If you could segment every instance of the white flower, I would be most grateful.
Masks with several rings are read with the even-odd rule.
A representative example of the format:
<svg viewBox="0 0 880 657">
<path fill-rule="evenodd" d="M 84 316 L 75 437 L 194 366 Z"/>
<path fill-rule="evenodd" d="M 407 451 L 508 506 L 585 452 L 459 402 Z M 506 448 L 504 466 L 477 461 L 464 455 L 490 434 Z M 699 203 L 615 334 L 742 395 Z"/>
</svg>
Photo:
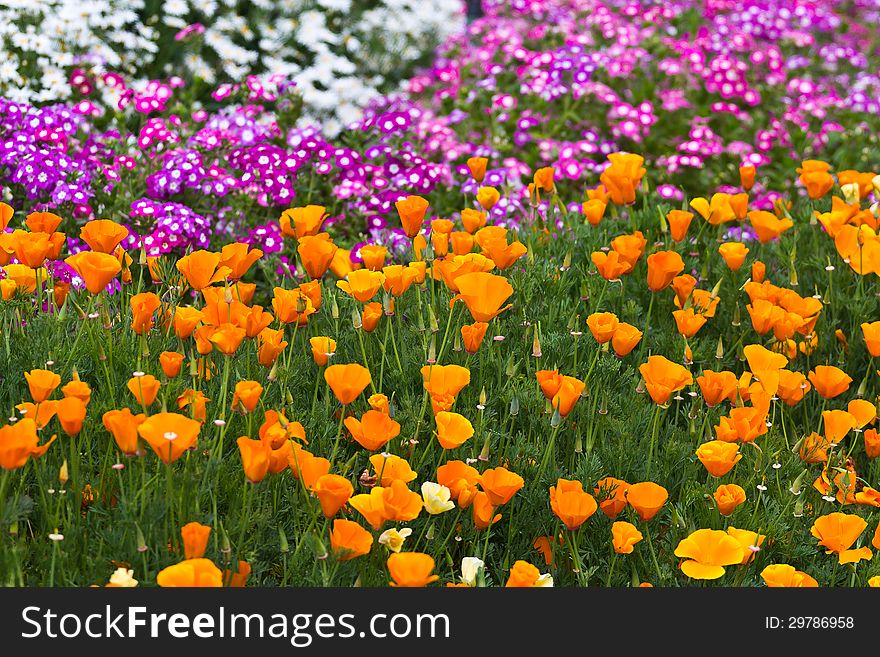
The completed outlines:
<svg viewBox="0 0 880 657">
<path fill-rule="evenodd" d="M 462 574 L 461 581 L 471 587 L 475 587 L 477 578 L 481 570 L 484 566 L 484 562 L 480 559 L 476 557 L 466 557 L 462 559 L 462 564 L 461 568 Z"/>
<path fill-rule="evenodd" d="M 120 567 L 112 574 L 109 580 L 109 584 L 115 587 L 132 588 L 138 586 L 138 581 L 133 578 L 133 570 Z"/>
<path fill-rule="evenodd" d="M 450 500 L 450 490 L 446 487 L 433 482 L 426 482 L 421 485 L 422 496 L 425 508 L 428 513 L 432 515 L 440 514 L 455 508 L 455 503 Z"/>
<path fill-rule="evenodd" d="M 381 534 L 378 540 L 379 543 L 386 546 L 390 550 L 395 553 L 400 551 L 406 538 L 412 534 L 412 530 L 409 528 L 404 528 L 398 531 L 395 527 L 387 530 Z"/>
<path fill-rule="evenodd" d="M 554 587 L 553 576 L 549 573 L 545 573 L 547 574 L 543 574 L 538 578 L 533 586 L 536 587 Z"/>
</svg>

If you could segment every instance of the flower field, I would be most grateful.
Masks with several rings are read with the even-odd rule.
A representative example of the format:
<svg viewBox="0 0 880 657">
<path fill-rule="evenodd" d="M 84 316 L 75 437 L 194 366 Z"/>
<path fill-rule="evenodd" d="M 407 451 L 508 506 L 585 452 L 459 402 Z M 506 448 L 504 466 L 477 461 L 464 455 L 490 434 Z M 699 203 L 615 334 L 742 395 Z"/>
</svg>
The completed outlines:
<svg viewBox="0 0 880 657">
<path fill-rule="evenodd" d="M 170 2 L 155 20 L 144 3 L 104 2 L 117 22 L 91 26 L 63 56 L 34 52 L 33 30 L 0 35 L 9 57 L 50 64 L 61 78 L 50 85 L 22 64 L 13 75 L 0 66 L 0 584 L 7 586 L 305 586 L 880 587 L 880 288 L 880 94 L 879 1 L 731 0 L 648 2 L 549 0 L 484 1 L 484 17 L 467 24 L 457 2 L 431 2 L 439 28 L 418 27 L 419 3 L 326 2 L 308 1 L 309 30 L 294 18 L 297 3 L 256 3 L 252 14 L 237 17 L 226 4 Z M 42 14 L 9 8 L 11 25 L 65 24 L 47 5 Z M 396 11 L 401 44 L 366 37 Z M 345 78 L 364 85 L 357 97 L 345 97 Z"/>
</svg>

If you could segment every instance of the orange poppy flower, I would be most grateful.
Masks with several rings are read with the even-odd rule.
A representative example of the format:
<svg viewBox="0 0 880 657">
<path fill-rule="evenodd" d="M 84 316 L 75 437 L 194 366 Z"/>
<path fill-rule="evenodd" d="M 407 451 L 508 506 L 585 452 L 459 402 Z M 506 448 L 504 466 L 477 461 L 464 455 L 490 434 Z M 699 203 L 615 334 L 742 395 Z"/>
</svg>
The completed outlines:
<svg viewBox="0 0 880 657">
<path fill-rule="evenodd" d="M 515 588 L 552 587 L 553 583 L 552 577 L 548 574 L 542 575 L 536 567 L 525 561 L 521 560 L 517 560 L 512 567 L 507 581 L 504 587 Z"/>
<path fill-rule="evenodd" d="M 475 243 L 475 236 L 472 235 L 464 231 L 457 231 L 450 234 L 448 238 L 451 243 L 454 256 L 455 255 L 467 255 L 472 251 Z M 441 255 L 440 252 L 434 255 Z"/>
<path fill-rule="evenodd" d="M 470 421 L 463 416 L 457 413 L 443 411 L 435 414 L 435 419 L 437 426 L 437 440 L 444 449 L 454 449 L 462 445 L 474 435 L 474 429 Z"/>
<path fill-rule="evenodd" d="M 520 258 L 527 253 L 527 248 L 520 241 L 515 241 L 510 244 L 507 243 L 506 238 L 497 238 L 493 239 L 484 240 L 481 245 L 484 254 L 490 258 L 500 270 L 505 270 L 509 268 Z"/>
<path fill-rule="evenodd" d="M 745 245 L 740 242 L 725 242 L 719 246 L 718 252 L 722 257 L 729 268 L 733 271 L 738 271 L 742 266 L 749 251 Z"/>
<path fill-rule="evenodd" d="M 780 370 L 787 366 L 788 360 L 784 355 L 772 352 L 761 345 L 754 344 L 745 346 L 743 350 L 747 360 L 750 370 L 759 381 L 765 392 L 770 395 L 775 395 L 778 389 L 780 378 Z"/>
<path fill-rule="evenodd" d="M 618 324 L 611 341 L 612 347 L 618 357 L 622 358 L 629 354 L 641 340 L 643 333 L 635 327 L 627 323 L 622 322 Z"/>
<path fill-rule="evenodd" d="M 822 365 L 818 365 L 809 373 L 808 378 L 816 390 L 816 392 L 826 399 L 837 397 L 848 389 L 853 379 L 842 370 L 834 366 Z"/>
<path fill-rule="evenodd" d="M 384 282 L 384 274 L 381 272 L 375 272 L 365 269 L 350 272 L 346 280 L 341 280 L 336 283 L 337 287 L 358 301 L 365 303 L 370 301 L 382 286 Z"/>
<path fill-rule="evenodd" d="M 304 486 L 308 490 L 312 491 L 320 478 L 329 473 L 331 464 L 329 460 L 322 457 L 317 457 L 313 455 L 309 455 L 304 458 L 300 457 L 308 453 L 300 451 L 298 457 L 295 453 L 294 457 L 298 464 L 298 475 Z"/>
<path fill-rule="evenodd" d="M 861 326 L 867 349 L 869 353 L 872 357 L 876 357 L 880 356 L 880 321 L 869 323 L 862 323 Z"/>
<path fill-rule="evenodd" d="M 233 409 L 237 408 L 242 409 L 246 412 L 254 412 L 259 402 L 263 389 L 262 385 L 255 381 L 238 381 L 235 386 L 233 400 L 231 405 Z"/>
<path fill-rule="evenodd" d="M 660 355 L 654 355 L 649 357 L 647 362 L 639 366 L 639 371 L 644 379 L 647 390 L 654 402 L 661 405 L 667 403 L 672 394 L 693 383 L 693 378 L 689 370 L 682 366 L 672 362 Z"/>
<path fill-rule="evenodd" d="M 505 310 L 511 307 L 511 304 L 501 306 L 512 295 L 513 289 L 506 278 L 484 272 L 475 272 L 456 277 L 456 283 L 460 292 L 451 299 L 450 306 L 457 300 L 463 300 L 474 320 L 478 322 L 487 322 Z"/>
<path fill-rule="evenodd" d="M 473 234 L 481 228 L 485 226 L 487 218 L 485 212 L 470 208 L 465 208 L 461 213 L 462 224 L 466 232 Z"/>
<path fill-rule="evenodd" d="M 469 157 L 466 163 L 473 179 L 478 183 L 482 182 L 485 176 L 488 163 L 488 159 L 484 157 Z"/>
<path fill-rule="evenodd" d="M 705 316 L 700 314 L 695 313 L 693 308 L 689 308 L 685 310 L 677 310 L 672 313 L 679 334 L 686 338 L 693 337 L 705 324 L 707 320 Z"/>
<path fill-rule="evenodd" d="M 477 491 L 474 495 L 471 503 L 474 526 L 477 530 L 485 529 L 501 520 L 501 514 L 495 513 L 496 507 L 490 500 L 487 494 L 482 491 Z"/>
<path fill-rule="evenodd" d="M 180 373 L 184 356 L 184 355 L 177 352 L 165 351 L 159 355 L 159 361 L 165 376 L 171 379 L 176 378 Z"/>
<path fill-rule="evenodd" d="M 799 372 L 783 369 L 778 371 L 779 381 L 777 391 L 778 396 L 783 400 L 786 405 L 792 407 L 802 400 L 804 396 L 812 387 L 803 374 Z"/>
<path fill-rule="evenodd" d="M 734 443 L 716 440 L 703 443 L 696 451 L 697 456 L 711 476 L 720 477 L 729 472 L 742 457 L 738 452 L 738 446 Z"/>
<path fill-rule="evenodd" d="M 870 548 L 866 547 L 855 549 L 850 549 L 867 526 L 867 522 L 859 516 L 835 512 L 817 518 L 811 528 L 811 534 L 819 540 L 819 545 L 826 548 L 826 554 L 838 554 L 839 564 L 856 563 L 862 559 L 870 559 L 872 555 Z"/>
<path fill-rule="evenodd" d="M 725 399 L 732 403 L 736 401 L 738 382 L 736 375 L 732 372 L 728 371 L 717 372 L 710 370 L 703 370 L 702 374 L 696 379 L 699 386 L 705 402 L 710 407 L 714 407 Z"/>
<path fill-rule="evenodd" d="M 621 259 L 626 261 L 632 269 L 644 253 L 647 241 L 642 232 L 638 230 L 631 234 L 621 235 L 615 238 L 611 242 L 611 248 L 618 253 Z"/>
<path fill-rule="evenodd" d="M 569 415 L 580 398 L 586 386 L 585 382 L 570 376 L 563 376 L 561 385 L 558 391 L 551 400 L 551 406 L 558 411 L 563 418 Z"/>
<path fill-rule="evenodd" d="M 481 474 L 480 479 L 480 484 L 483 490 L 487 495 L 490 502 L 496 507 L 506 504 L 524 485 L 524 481 L 522 477 L 515 473 L 501 466 L 493 469 L 488 469 Z"/>
<path fill-rule="evenodd" d="M 39 438 L 37 434 L 37 424 L 32 418 L 26 417 L 17 422 L 0 428 L 0 469 L 9 470 L 21 468 L 26 464 L 29 458 L 38 458 L 44 454 L 55 439 L 55 435 L 43 445 L 39 445 Z"/>
<path fill-rule="evenodd" d="M 208 526 L 195 522 L 191 522 L 181 527 L 181 534 L 183 542 L 185 555 L 186 559 L 197 559 L 203 557 L 207 549 L 207 545 L 212 528 Z"/>
<path fill-rule="evenodd" d="M 224 587 L 241 588 L 246 586 L 247 580 L 251 573 L 251 565 L 242 560 L 239 560 L 237 566 L 237 571 L 233 572 L 230 568 L 223 572 L 223 577 Z"/>
<path fill-rule="evenodd" d="M 454 292 L 459 292 L 457 279 L 466 274 L 477 272 L 487 272 L 495 268 L 494 261 L 480 254 L 467 254 L 439 260 L 435 260 L 432 270 L 432 277 L 436 280 L 441 278 L 450 290 Z"/>
<path fill-rule="evenodd" d="M 42 369 L 34 369 L 29 372 L 25 372 L 24 375 L 28 385 L 30 395 L 34 403 L 38 404 L 47 400 L 52 394 L 56 388 L 60 385 L 61 379 L 59 375 L 48 370 Z"/>
<path fill-rule="evenodd" d="M 153 315 L 161 306 L 161 300 L 157 295 L 151 292 L 146 292 L 132 296 L 130 300 L 130 304 L 132 312 L 132 329 L 136 334 L 143 335 L 149 333 L 153 326 Z"/>
<path fill-rule="evenodd" d="M 390 406 L 388 398 L 385 394 L 377 393 L 370 396 L 367 401 L 373 411 L 374 410 L 383 413 L 387 415 L 390 414 Z"/>
<path fill-rule="evenodd" d="M 748 213 L 748 219 L 755 231 L 760 242 L 763 244 L 767 243 L 779 237 L 782 233 L 791 228 L 795 224 L 789 219 L 784 217 L 780 218 L 774 214 L 766 211 L 758 210 L 753 210 Z"/>
<path fill-rule="evenodd" d="M 0 232 L 5 231 L 9 224 L 11 219 L 14 214 L 14 209 L 8 204 L 4 203 L 0 203 Z"/>
<path fill-rule="evenodd" d="M 740 529 L 730 526 L 727 529 L 727 534 L 737 540 L 743 548 L 743 557 L 740 563 L 743 566 L 753 560 L 756 553 L 766 538 L 766 536 L 752 531 Z"/>
<path fill-rule="evenodd" d="M 805 160 L 797 171 L 800 175 L 799 180 L 807 190 L 809 197 L 814 200 L 821 198 L 834 186 L 834 179 L 828 172 L 830 165 L 825 162 L 817 160 Z"/>
<path fill-rule="evenodd" d="M 351 261 L 351 251 L 347 249 L 338 248 L 330 266 L 331 272 L 339 279 L 345 278 L 348 274 L 357 269 L 361 268 L 361 264 Z"/>
<path fill-rule="evenodd" d="M 281 352 L 288 346 L 288 342 L 283 339 L 285 333 L 281 330 L 275 330 L 267 328 L 258 334 L 257 338 L 258 348 L 258 362 L 265 367 L 271 367 Z"/>
<path fill-rule="evenodd" d="M 713 496 L 716 502 L 719 512 L 724 516 L 730 516 L 735 510 L 740 505 L 746 501 L 746 494 L 743 488 L 735 484 L 723 484 L 718 486 Z"/>
<path fill-rule="evenodd" d="M 317 479 L 313 488 L 315 494 L 318 498 L 323 512 L 326 518 L 331 518 L 348 502 L 354 491 L 352 484 L 344 477 L 334 474 L 325 474 Z"/>
<path fill-rule="evenodd" d="M 322 302 L 322 292 L 321 281 L 317 280 L 313 280 L 300 284 L 298 287 L 301 293 L 310 299 L 316 310 L 321 308 Z"/>
<path fill-rule="evenodd" d="M 411 468 L 407 460 L 395 455 L 379 453 L 381 454 L 375 454 L 369 458 L 381 486 L 388 487 L 395 481 L 400 481 L 406 484 L 415 479 L 417 475 Z"/>
<path fill-rule="evenodd" d="M 583 484 L 579 481 L 562 479 L 560 478 L 555 486 L 551 486 L 549 490 L 551 510 L 561 520 L 568 530 L 573 531 L 579 527 L 594 514 L 598 507 L 595 498 L 583 490 Z"/>
<path fill-rule="evenodd" d="M 766 271 L 766 265 L 759 260 L 754 260 L 751 266 L 751 280 L 757 283 L 763 282 L 765 277 Z"/>
<path fill-rule="evenodd" d="M 680 242 L 685 239 L 694 214 L 690 212 L 675 209 L 667 213 L 666 217 L 670 230 L 670 234 L 674 242 Z"/>
<path fill-rule="evenodd" d="M 324 372 L 324 378 L 336 397 L 343 406 L 351 404 L 364 390 L 372 381 L 369 370 L 357 363 L 350 364 L 340 364 L 329 366 Z"/>
<path fill-rule="evenodd" d="M 383 307 L 381 303 L 377 302 L 372 302 L 365 305 L 361 317 L 361 324 L 364 331 L 370 333 L 376 329 L 383 315 Z"/>
<path fill-rule="evenodd" d="M 555 169 L 552 167 L 545 167 L 535 170 L 533 177 L 533 183 L 537 189 L 551 193 L 554 191 L 555 187 L 554 179 Z"/>
<path fill-rule="evenodd" d="M 590 199 L 582 204 L 582 209 L 586 219 L 591 226 L 599 226 L 608 205 L 599 199 Z"/>
<path fill-rule="evenodd" d="M 220 254 L 220 259 L 219 263 L 220 267 L 226 267 L 230 269 L 229 278 L 236 281 L 241 278 L 256 261 L 262 257 L 263 251 L 259 249 L 249 249 L 248 243 L 236 242 L 222 246 Z"/>
<path fill-rule="evenodd" d="M 80 235 L 81 239 L 86 242 L 92 251 L 99 252 L 106 254 L 112 254 L 120 243 L 129 235 L 128 229 L 110 220 L 100 220 L 96 219 L 88 222 L 81 228 Z"/>
<path fill-rule="evenodd" d="M 75 436 L 81 431 L 83 423 L 87 413 L 86 405 L 78 398 L 74 397 L 66 397 L 57 403 L 56 410 L 56 415 L 65 433 L 70 436 Z"/>
<path fill-rule="evenodd" d="M 155 400 L 161 384 L 153 375 L 144 375 L 142 376 L 134 376 L 127 382 L 127 387 L 135 398 L 142 406 L 147 407 L 151 405 Z"/>
<path fill-rule="evenodd" d="M 614 313 L 606 312 L 600 312 L 589 315 L 586 321 L 588 328 L 593 336 L 599 344 L 604 344 L 612 339 L 619 324 L 618 318 Z"/>
<path fill-rule="evenodd" d="M 783 587 L 806 588 L 818 588 L 818 583 L 814 578 L 803 572 L 795 569 L 794 567 L 786 564 L 770 564 L 764 568 L 760 574 L 768 588 Z"/>
<path fill-rule="evenodd" d="M 479 481 L 480 474 L 476 469 L 459 460 L 449 462 L 437 468 L 437 483 L 450 489 L 450 498 L 456 501 L 461 508 L 466 508 L 470 505 L 477 490 L 476 487 Z"/>
<path fill-rule="evenodd" d="M 269 471 L 270 463 L 270 454 L 272 451 L 271 443 L 267 440 L 255 440 L 242 436 L 237 439 L 237 443 L 241 457 L 244 473 L 248 481 L 255 484 L 263 480 Z"/>
<path fill-rule="evenodd" d="M 373 528 L 378 531 L 386 521 L 383 494 L 384 488 L 375 485 L 368 494 L 359 494 L 350 498 L 348 502 L 351 507 L 358 511 Z"/>
<path fill-rule="evenodd" d="M 404 231 L 408 237 L 413 238 L 419 233 L 423 225 L 426 212 L 429 205 L 427 200 L 419 196 L 411 195 L 395 203 L 396 208 Z"/>
<path fill-rule="evenodd" d="M 64 397 L 75 397 L 81 400 L 86 406 L 90 403 L 92 391 L 88 383 L 81 381 L 75 368 L 74 367 L 72 380 L 62 387 L 61 391 Z"/>
<path fill-rule="evenodd" d="M 410 491 L 404 482 L 398 479 L 391 482 L 389 487 L 375 487 L 370 491 L 381 490 L 385 520 L 403 522 L 407 522 L 417 518 L 423 507 L 422 497 L 417 493 Z"/>
<path fill-rule="evenodd" d="M 118 260 L 112 255 L 104 253 L 88 251 L 84 251 L 65 259 L 65 263 L 71 267 L 78 273 L 85 283 L 87 290 L 94 295 L 100 294 L 107 286 L 121 271 L 121 266 Z"/>
<path fill-rule="evenodd" d="M 603 279 L 611 281 L 619 279 L 623 275 L 630 272 L 633 267 L 632 263 L 625 259 L 616 251 L 613 250 L 607 253 L 602 251 L 592 252 L 591 259 Z"/>
<path fill-rule="evenodd" d="M 372 271 L 376 271 L 381 270 L 384 266 L 387 251 L 387 247 L 374 244 L 361 246 L 360 255 L 366 268 Z M 451 228 L 451 221 L 449 223 Z"/>
<path fill-rule="evenodd" d="M 31 212 L 25 219 L 24 223 L 30 230 L 36 233 L 54 233 L 61 224 L 61 217 L 50 212 Z"/>
<path fill-rule="evenodd" d="M 680 274 L 684 268 L 684 263 L 680 255 L 674 251 L 662 251 L 651 254 L 647 260 L 648 267 L 647 280 L 649 288 L 652 292 L 657 292 L 662 290 L 669 286 L 674 278 Z"/>
<path fill-rule="evenodd" d="M 652 482 L 641 482 L 627 487 L 625 493 L 627 501 L 636 511 L 643 522 L 650 521 L 660 510 L 668 499 L 668 493 L 664 487 Z"/>
<path fill-rule="evenodd" d="M 692 533 L 678 544 L 674 554 L 679 557 L 688 559 L 681 564 L 682 573 L 693 579 L 717 579 L 724 575 L 725 571 L 724 567 L 741 563 L 743 556 L 743 548 L 739 541 L 721 530 L 699 529 Z"/>
<path fill-rule="evenodd" d="M 756 167 L 752 165 L 746 165 L 739 167 L 740 182 L 743 189 L 747 192 L 751 190 L 754 185 L 756 177 Z"/>
<path fill-rule="evenodd" d="M 37 404 L 30 402 L 21 403 L 14 407 L 21 413 L 22 417 L 29 417 L 35 420 L 38 430 L 42 429 L 55 417 L 57 409 L 58 401 L 54 400 L 47 400 Z"/>
<path fill-rule="evenodd" d="M 612 523 L 612 546 L 616 554 L 632 554 L 635 545 L 643 539 L 643 535 L 635 526 L 628 522 L 620 521 Z"/>
<path fill-rule="evenodd" d="M 223 573 L 211 560 L 202 558 L 196 559 L 188 559 L 163 569 L 157 574 L 156 581 L 159 587 L 223 587 Z"/>
<path fill-rule="evenodd" d="M 730 205 L 734 213 L 735 219 L 742 221 L 746 218 L 748 211 L 748 203 L 749 201 L 748 194 L 744 193 L 730 195 L 729 199 Z"/>
<path fill-rule="evenodd" d="M 103 426 L 112 434 L 119 449 L 126 455 L 134 455 L 138 449 L 138 428 L 146 419 L 146 414 L 133 414 L 129 408 L 124 409 L 107 411 L 102 417 Z"/>
<path fill-rule="evenodd" d="M 203 315 L 202 311 L 190 306 L 179 306 L 175 308 L 172 323 L 175 333 L 179 338 L 183 340 L 190 337 L 193 333 L 198 325 L 203 320 Z"/>
<path fill-rule="evenodd" d="M 279 221 L 281 229 L 283 234 L 289 236 L 299 239 L 306 236 L 312 236 L 317 234 L 327 216 L 326 209 L 324 206 L 312 205 L 307 206 L 287 209 L 282 214 Z"/>
<path fill-rule="evenodd" d="M 420 371 L 423 379 L 423 388 L 432 396 L 457 396 L 463 388 L 469 384 L 471 376 L 469 369 L 458 365 L 427 365 L 422 367 Z"/>
<path fill-rule="evenodd" d="M 799 451 L 799 458 L 806 463 L 824 463 L 827 459 L 827 450 L 831 445 L 830 441 L 823 436 L 814 432 L 803 438 Z"/>
<path fill-rule="evenodd" d="M 297 250 L 304 268 L 312 279 L 320 279 L 329 269 L 338 248 L 332 241 L 328 233 L 321 233 L 313 236 L 306 236 L 299 239 Z"/>
<path fill-rule="evenodd" d="M 219 265 L 221 258 L 220 254 L 215 253 L 204 250 L 197 250 L 178 260 L 175 266 L 184 276 L 188 284 L 193 290 L 200 291 L 213 283 L 225 280 L 231 272 L 230 268 Z"/>
<path fill-rule="evenodd" d="M 826 439 L 833 444 L 840 442 L 851 430 L 858 427 L 858 421 L 852 414 L 846 411 L 834 409 L 829 411 L 827 410 L 822 412 L 822 417 Z"/>
<path fill-rule="evenodd" d="M 872 428 L 865 431 L 863 435 L 866 455 L 870 459 L 877 458 L 880 454 L 880 434 L 877 430 Z"/>
<path fill-rule="evenodd" d="M 276 318 L 283 324 L 295 323 L 302 326 L 308 321 L 308 317 L 316 312 L 310 298 L 297 289 L 289 290 L 275 286 L 272 305 Z"/>
<path fill-rule="evenodd" d="M 432 573 L 435 567 L 434 559 L 429 555 L 416 552 L 399 552 L 388 556 L 387 565 L 392 580 L 390 584 L 394 587 L 424 587 L 440 578 Z"/>
<path fill-rule="evenodd" d="M 594 495 L 598 500 L 599 506 L 602 511 L 608 518 L 613 519 L 617 517 L 623 510 L 627 503 L 626 494 L 629 487 L 628 483 L 622 480 L 611 477 L 606 477 L 598 481 L 594 491 Z"/>
<path fill-rule="evenodd" d="M 419 273 L 416 269 L 409 266 L 405 267 L 401 265 L 391 265 L 383 268 L 382 272 L 384 276 L 383 286 L 386 291 L 396 297 L 403 295 L 419 277 Z"/>
<path fill-rule="evenodd" d="M 210 335 L 208 339 L 221 353 L 227 356 L 233 355 L 238 349 L 246 336 L 246 330 L 230 323 L 223 323 L 218 326 Z"/>
<path fill-rule="evenodd" d="M 500 194 L 495 187 L 485 186 L 487 187 L 480 187 L 477 192 L 476 196 L 476 200 L 485 211 L 489 211 L 497 204 L 500 199 Z"/>
<path fill-rule="evenodd" d="M 606 158 L 612 163 L 600 174 L 600 180 L 607 190 L 613 203 L 617 205 L 626 205 L 634 203 L 636 190 L 647 170 L 643 167 L 644 159 L 641 155 L 626 153 L 611 153 Z"/>
<path fill-rule="evenodd" d="M 718 225 L 732 221 L 736 219 L 736 213 L 731 204 L 731 196 L 724 193 L 717 193 L 712 196 L 710 200 L 700 197 L 695 198 L 690 201 L 690 206 L 704 219 L 711 225 Z"/>
<path fill-rule="evenodd" d="M 341 561 L 346 561 L 369 553 L 373 543 L 373 535 L 355 522 L 350 520 L 336 519 L 333 523 L 330 535 L 331 548 L 335 557 Z"/>
<path fill-rule="evenodd" d="M 461 333 L 464 346 L 468 354 L 473 354 L 477 352 L 485 336 L 489 324 L 485 322 L 476 322 L 469 325 L 463 325 L 461 328 Z"/>
<path fill-rule="evenodd" d="M 376 410 L 369 410 L 359 420 L 351 416 L 345 418 L 344 423 L 357 443 L 369 451 L 373 452 L 379 450 L 392 439 L 400 434 L 400 425 L 387 414 Z"/>
<path fill-rule="evenodd" d="M 34 269 L 42 267 L 52 251 L 53 247 L 50 234 L 38 232 L 34 233 L 30 233 L 16 229 L 13 234 L 15 250 L 15 255 L 21 264 Z"/>
<path fill-rule="evenodd" d="M 434 258 L 441 258 L 449 252 L 449 231 L 443 232 L 437 224 L 452 226 L 452 222 L 447 219 L 435 219 L 431 224 L 431 244 L 434 248 Z M 471 239 L 469 234 L 467 239 Z M 470 247 L 466 250 L 470 251 Z"/>
<path fill-rule="evenodd" d="M 880 491 L 877 490 L 869 486 L 865 486 L 862 490 L 855 495 L 855 502 L 858 504 L 874 507 L 880 507 Z"/>
<path fill-rule="evenodd" d="M 138 433 L 151 447 L 163 462 L 167 463 L 175 461 L 189 449 L 195 445 L 201 428 L 200 423 L 177 413 L 163 412 L 151 416 L 138 426 Z"/>
</svg>

